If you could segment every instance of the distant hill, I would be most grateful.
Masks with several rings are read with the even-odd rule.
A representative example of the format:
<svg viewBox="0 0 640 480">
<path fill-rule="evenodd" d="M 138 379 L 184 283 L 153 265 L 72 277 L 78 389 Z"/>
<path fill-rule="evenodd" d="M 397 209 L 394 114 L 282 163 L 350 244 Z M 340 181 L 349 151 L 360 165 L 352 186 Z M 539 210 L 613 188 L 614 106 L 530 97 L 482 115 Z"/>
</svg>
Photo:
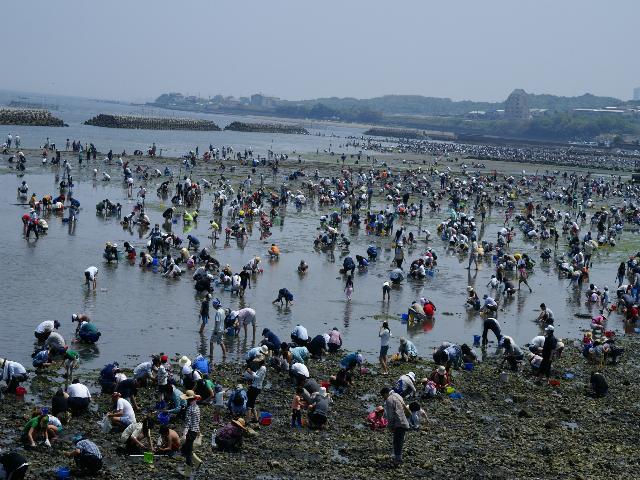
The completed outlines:
<svg viewBox="0 0 640 480">
<path fill-rule="evenodd" d="M 257 105 L 232 97 L 217 96 L 207 99 L 190 96 L 186 97 L 179 93 L 161 94 L 152 105 L 183 110 L 212 112 L 233 110 L 237 111 L 272 112 L 278 115 L 289 115 L 294 117 L 323 118 L 337 118 L 349 121 L 376 121 L 380 115 L 388 116 L 399 115 L 432 116 L 461 116 L 473 111 L 494 111 L 504 108 L 504 102 L 484 102 L 468 100 L 454 101 L 448 98 L 427 97 L 418 95 L 388 95 L 367 99 L 330 97 L 295 101 L 276 99 L 267 105 Z M 625 104 L 622 100 L 610 97 L 601 97 L 589 94 L 573 97 L 566 97 L 547 94 L 528 94 L 528 104 L 530 109 L 543 109 L 560 112 L 570 111 L 576 108 L 600 108 Z"/>
<path fill-rule="evenodd" d="M 281 101 L 281 104 L 291 104 L 308 106 L 318 104 L 337 110 L 359 108 L 366 108 L 387 115 L 413 115 L 436 116 L 463 115 L 473 111 L 492 111 L 504 108 L 504 102 L 481 102 L 468 100 L 454 101 L 448 98 L 427 97 L 416 95 L 388 95 L 369 99 L 342 98 L 334 97 L 294 102 Z M 623 104 L 622 100 L 610 97 L 600 97 L 589 94 L 573 97 L 565 97 L 546 94 L 528 94 L 528 100 L 529 108 L 562 111 L 569 111 L 575 108 L 602 108 L 608 106 L 617 106 Z"/>
</svg>

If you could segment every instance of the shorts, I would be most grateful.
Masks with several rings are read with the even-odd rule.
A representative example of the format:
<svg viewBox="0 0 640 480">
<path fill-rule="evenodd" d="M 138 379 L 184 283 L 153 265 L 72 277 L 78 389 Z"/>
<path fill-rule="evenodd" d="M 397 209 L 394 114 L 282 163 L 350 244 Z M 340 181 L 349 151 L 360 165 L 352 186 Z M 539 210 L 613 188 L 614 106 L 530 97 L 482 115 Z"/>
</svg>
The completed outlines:
<svg viewBox="0 0 640 480">
<path fill-rule="evenodd" d="M 220 332 L 214 332 L 211 334 L 210 341 L 210 342 L 214 342 L 219 345 L 222 345 L 223 339 L 223 334 Z"/>
<path fill-rule="evenodd" d="M 390 293 L 391 289 L 391 287 L 386 285 L 385 285 L 382 287 L 383 293 Z"/>
<path fill-rule="evenodd" d="M 381 346 L 380 349 L 380 357 L 386 357 L 389 349 L 389 346 L 387 345 L 385 346 Z"/>
<path fill-rule="evenodd" d="M 242 321 L 242 325 L 246 326 L 250 324 L 254 325 L 255 327 L 256 323 L 256 319 L 255 315 L 247 315 Z"/>
<path fill-rule="evenodd" d="M 205 325 L 208 323 L 209 317 L 208 315 L 200 315 L 200 319 L 204 326 Z"/>
<path fill-rule="evenodd" d="M 256 388 L 252 386 L 248 389 L 247 396 L 247 409 L 251 409 L 255 407 L 255 402 L 257 398 L 261 391 L 261 389 Z"/>
<path fill-rule="evenodd" d="M 124 427 L 129 426 L 132 422 L 133 420 L 134 419 L 128 416 L 122 416 L 119 421 Z"/>
</svg>

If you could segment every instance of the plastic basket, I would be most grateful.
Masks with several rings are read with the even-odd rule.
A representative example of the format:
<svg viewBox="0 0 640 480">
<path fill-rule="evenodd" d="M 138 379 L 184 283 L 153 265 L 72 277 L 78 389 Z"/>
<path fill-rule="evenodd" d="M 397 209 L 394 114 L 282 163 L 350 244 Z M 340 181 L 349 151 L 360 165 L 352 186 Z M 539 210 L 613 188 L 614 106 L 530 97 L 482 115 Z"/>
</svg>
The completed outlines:
<svg viewBox="0 0 640 480">
<path fill-rule="evenodd" d="M 259 420 L 259 424 L 262 426 L 267 426 L 271 425 L 272 421 L 273 418 L 271 413 L 267 412 L 261 412 L 260 415 Z"/>
<path fill-rule="evenodd" d="M 474 368 L 474 364 L 472 363 L 465 363 L 464 365 L 464 369 L 467 371 L 473 371 Z"/>
<path fill-rule="evenodd" d="M 70 469 L 66 467 L 59 467 L 56 471 L 56 478 L 61 480 L 70 478 Z"/>
<path fill-rule="evenodd" d="M 157 417 L 158 418 L 158 422 L 162 425 L 168 425 L 169 422 L 171 417 L 171 414 L 166 412 L 160 412 Z"/>
</svg>

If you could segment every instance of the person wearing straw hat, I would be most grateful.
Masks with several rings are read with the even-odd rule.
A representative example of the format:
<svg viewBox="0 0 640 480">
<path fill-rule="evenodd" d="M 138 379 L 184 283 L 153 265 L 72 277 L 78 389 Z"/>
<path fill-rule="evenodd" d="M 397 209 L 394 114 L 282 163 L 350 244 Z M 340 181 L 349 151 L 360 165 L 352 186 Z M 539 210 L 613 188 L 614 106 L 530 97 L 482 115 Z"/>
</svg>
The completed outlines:
<svg viewBox="0 0 640 480">
<path fill-rule="evenodd" d="M 183 473 L 186 478 L 194 478 L 192 473 L 194 465 L 197 470 L 203 461 L 193 452 L 194 444 L 200 437 L 200 410 L 197 401 L 201 398 L 192 390 L 188 390 L 180 397 L 187 401 L 188 405 L 182 439 L 182 453 L 185 458 L 186 465 Z"/>
<path fill-rule="evenodd" d="M 243 436 L 249 432 L 246 426 L 245 420 L 241 418 L 233 420 L 218 430 L 215 437 L 215 445 L 220 452 L 229 452 L 233 453 L 237 452 L 241 449 L 242 445 Z"/>
</svg>

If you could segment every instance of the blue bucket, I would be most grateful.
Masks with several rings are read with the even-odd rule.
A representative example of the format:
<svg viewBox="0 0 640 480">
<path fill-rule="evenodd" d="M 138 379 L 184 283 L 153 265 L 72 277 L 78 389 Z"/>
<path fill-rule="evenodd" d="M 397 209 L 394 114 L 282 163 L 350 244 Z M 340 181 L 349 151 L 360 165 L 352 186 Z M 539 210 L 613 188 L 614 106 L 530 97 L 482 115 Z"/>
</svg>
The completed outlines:
<svg viewBox="0 0 640 480">
<path fill-rule="evenodd" d="M 70 478 L 70 469 L 66 467 L 59 467 L 56 472 L 56 478 L 62 480 Z"/>
<path fill-rule="evenodd" d="M 430 270 L 426 270 L 426 272 L 427 276 L 432 277 L 434 277 L 435 273 L 434 270 L 428 269 Z"/>
<path fill-rule="evenodd" d="M 166 412 L 160 412 L 157 417 L 158 421 L 161 425 L 168 425 L 169 422 L 171 417 L 171 414 Z"/>
<path fill-rule="evenodd" d="M 464 365 L 464 369 L 467 371 L 473 371 L 474 368 L 474 364 L 472 363 L 465 363 Z"/>
<path fill-rule="evenodd" d="M 474 335 L 473 338 L 473 345 L 476 346 L 480 345 L 481 340 L 481 336 L 479 335 Z"/>
<path fill-rule="evenodd" d="M 401 315 L 401 319 L 403 322 L 407 322 L 409 318 L 409 315 L 406 313 L 402 313 Z"/>
<path fill-rule="evenodd" d="M 453 393 L 452 393 L 448 396 L 452 399 L 461 399 L 463 398 L 462 394 L 455 392 Z"/>
</svg>

